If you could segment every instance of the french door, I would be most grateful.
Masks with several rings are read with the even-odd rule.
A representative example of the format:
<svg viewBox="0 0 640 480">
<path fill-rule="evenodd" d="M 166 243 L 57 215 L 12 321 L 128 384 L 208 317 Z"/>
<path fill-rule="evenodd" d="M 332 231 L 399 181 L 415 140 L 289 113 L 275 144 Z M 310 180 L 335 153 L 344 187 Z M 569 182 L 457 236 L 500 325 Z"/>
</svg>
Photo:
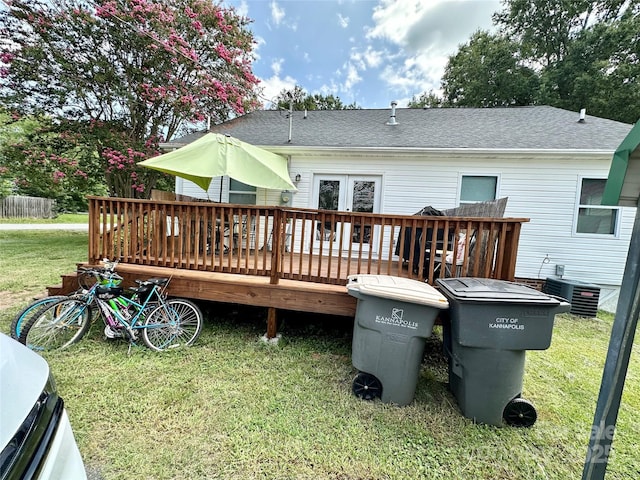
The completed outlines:
<svg viewBox="0 0 640 480">
<path fill-rule="evenodd" d="M 314 206 L 319 209 L 346 212 L 380 213 L 380 203 L 381 177 L 369 175 L 337 175 L 323 174 L 314 176 Z M 343 250 L 348 251 L 350 245 L 353 252 L 372 250 L 377 232 L 373 225 L 345 222 L 337 222 L 334 226 L 328 221 L 321 225 L 316 225 L 314 243 L 317 247 L 322 242 L 324 251 L 329 251 L 329 246 L 337 254 L 341 238 Z"/>
</svg>

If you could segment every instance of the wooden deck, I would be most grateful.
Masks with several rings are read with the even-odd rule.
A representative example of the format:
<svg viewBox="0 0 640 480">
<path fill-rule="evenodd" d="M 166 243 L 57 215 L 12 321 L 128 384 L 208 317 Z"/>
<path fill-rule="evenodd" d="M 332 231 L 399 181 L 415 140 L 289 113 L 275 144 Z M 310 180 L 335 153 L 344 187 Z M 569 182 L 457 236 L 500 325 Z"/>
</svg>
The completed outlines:
<svg viewBox="0 0 640 480">
<path fill-rule="evenodd" d="M 370 214 L 275 207 L 257 207 L 206 202 L 160 201 L 91 197 L 90 203 L 88 264 L 96 265 L 104 258 L 120 260 L 117 270 L 130 285 L 135 279 L 156 276 L 171 277 L 170 294 L 195 299 L 269 307 L 268 335 L 275 335 L 276 310 L 281 309 L 349 316 L 355 316 L 356 300 L 348 294 L 345 285 L 350 274 L 377 274 L 407 277 L 434 284 L 437 278 L 447 276 L 469 276 L 513 280 L 521 225 L 529 219 L 514 218 L 435 217 Z M 74 274 L 63 276 L 62 285 L 48 289 L 50 294 L 71 292 L 77 287 Z M 458 238 L 467 238 L 462 246 L 456 242 Z"/>
</svg>

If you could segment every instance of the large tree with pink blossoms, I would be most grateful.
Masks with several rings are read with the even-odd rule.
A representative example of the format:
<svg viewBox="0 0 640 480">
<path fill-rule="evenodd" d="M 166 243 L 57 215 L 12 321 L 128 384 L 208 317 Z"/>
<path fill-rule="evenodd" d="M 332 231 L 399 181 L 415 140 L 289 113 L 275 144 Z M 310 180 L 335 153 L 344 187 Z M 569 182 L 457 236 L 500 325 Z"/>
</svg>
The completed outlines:
<svg viewBox="0 0 640 480">
<path fill-rule="evenodd" d="M 78 134 L 90 131 L 87 143 L 93 145 L 112 195 L 141 197 L 147 195 L 154 182 L 147 172 L 140 172 L 134 163 L 157 151 L 157 142 L 184 134 L 208 121 L 218 123 L 256 108 L 256 90 L 258 81 L 251 71 L 253 36 L 247 28 L 249 20 L 238 15 L 236 11 L 207 0 L 67 0 L 60 2 L 45 0 L 10 0 L 0 16 L 0 71 L 0 103 L 15 115 L 43 115 L 49 118 L 64 120 Z"/>
</svg>

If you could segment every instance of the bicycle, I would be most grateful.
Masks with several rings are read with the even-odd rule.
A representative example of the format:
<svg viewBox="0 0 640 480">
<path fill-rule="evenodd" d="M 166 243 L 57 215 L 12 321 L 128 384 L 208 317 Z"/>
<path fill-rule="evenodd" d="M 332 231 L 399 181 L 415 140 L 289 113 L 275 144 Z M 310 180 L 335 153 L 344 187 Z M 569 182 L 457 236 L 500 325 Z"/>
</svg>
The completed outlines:
<svg viewBox="0 0 640 480">
<path fill-rule="evenodd" d="M 15 315 L 11 323 L 10 330 L 10 336 L 14 339 L 18 339 L 23 325 L 27 323 L 32 316 L 41 310 L 43 306 L 51 304 L 56 301 L 68 298 L 66 295 L 57 295 L 42 298 L 34 301 L 25 307 Z"/>
<path fill-rule="evenodd" d="M 154 278 L 143 281 L 137 280 L 138 288 L 131 288 L 132 296 L 123 295 L 123 289 L 118 285 L 122 278 L 114 272 L 92 271 L 98 281 L 82 295 L 60 300 L 44 307 L 22 328 L 19 338 L 20 342 L 35 350 L 63 349 L 79 341 L 89 329 L 92 317 L 91 306 L 96 307 L 105 325 L 105 337 L 110 338 L 123 338 L 129 341 L 130 347 L 135 346 L 140 336 L 147 347 L 155 351 L 162 351 L 166 349 L 192 345 L 200 334 L 202 327 L 202 314 L 197 306 L 191 301 L 181 298 L 167 298 L 166 289 L 170 279 L 166 278 Z"/>
<path fill-rule="evenodd" d="M 69 295 L 57 295 L 45 297 L 32 302 L 15 315 L 11 323 L 10 330 L 10 335 L 13 339 L 18 340 L 23 325 L 24 325 L 46 305 L 50 305 L 58 300 L 67 299 L 72 296 L 80 294 L 85 291 L 91 286 L 87 284 L 88 269 L 82 269 L 78 277 L 79 289 L 75 292 Z M 101 270 L 108 271 L 112 271 L 115 267 L 116 263 L 105 261 L 105 267 Z"/>
</svg>

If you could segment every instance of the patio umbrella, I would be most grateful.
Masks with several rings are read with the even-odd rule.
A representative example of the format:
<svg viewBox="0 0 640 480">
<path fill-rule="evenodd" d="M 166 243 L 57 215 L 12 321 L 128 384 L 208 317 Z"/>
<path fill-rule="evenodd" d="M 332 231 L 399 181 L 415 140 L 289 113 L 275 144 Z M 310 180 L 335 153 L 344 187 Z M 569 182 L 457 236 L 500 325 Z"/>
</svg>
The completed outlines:
<svg viewBox="0 0 640 480">
<path fill-rule="evenodd" d="M 297 190 L 289 176 L 286 159 L 278 155 L 230 136 L 213 133 L 206 133 L 203 137 L 176 150 L 139 162 L 139 165 L 177 176 L 191 181 L 207 191 L 213 178 L 226 175 L 236 180 L 246 184 L 258 187 L 281 190 Z"/>
</svg>

